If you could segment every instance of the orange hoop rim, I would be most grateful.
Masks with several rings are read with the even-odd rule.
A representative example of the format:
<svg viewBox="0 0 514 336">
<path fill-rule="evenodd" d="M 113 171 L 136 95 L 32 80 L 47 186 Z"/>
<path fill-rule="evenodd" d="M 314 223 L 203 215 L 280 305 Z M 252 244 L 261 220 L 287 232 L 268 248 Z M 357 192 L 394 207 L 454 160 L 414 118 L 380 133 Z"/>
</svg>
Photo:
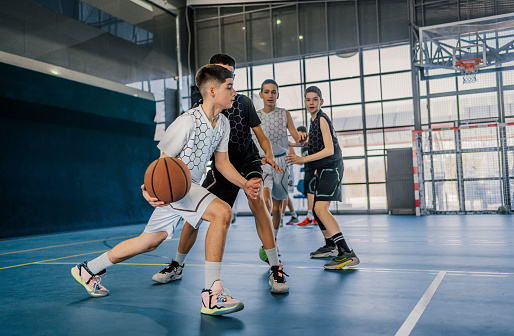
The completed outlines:
<svg viewBox="0 0 514 336">
<path fill-rule="evenodd" d="M 455 62 L 455 66 L 462 67 L 467 72 L 472 72 L 475 70 L 474 67 L 482 62 L 482 59 L 477 58 L 473 58 L 471 59 L 466 59 L 460 60 Z"/>
</svg>

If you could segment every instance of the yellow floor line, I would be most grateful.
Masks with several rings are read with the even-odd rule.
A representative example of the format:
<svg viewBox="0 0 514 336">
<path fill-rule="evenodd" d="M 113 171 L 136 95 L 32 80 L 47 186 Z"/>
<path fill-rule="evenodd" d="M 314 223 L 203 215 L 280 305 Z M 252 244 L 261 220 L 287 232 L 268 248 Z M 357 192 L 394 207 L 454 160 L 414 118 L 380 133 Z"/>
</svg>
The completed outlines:
<svg viewBox="0 0 514 336">
<path fill-rule="evenodd" d="M 51 259 L 38 261 L 34 262 L 27 263 L 23 264 L 1 267 L 0 270 L 18 267 L 36 264 L 40 264 L 51 261 L 63 259 L 75 257 L 92 254 L 98 253 L 102 253 L 107 251 L 109 250 L 100 250 L 102 251 L 98 251 L 69 256 Z"/>
<path fill-rule="evenodd" d="M 31 249 L 26 250 L 14 251 L 10 252 L 0 253 L 0 256 L 5 255 L 27 252 L 46 249 L 61 247 L 76 245 L 85 244 L 89 243 L 105 241 L 118 239 L 131 238 L 139 236 L 137 235 L 128 235 L 130 236 L 126 236 L 107 238 L 101 239 L 88 241 L 73 243 L 65 244 L 50 246 Z M 173 240 L 177 240 L 180 238 L 176 238 L 174 239 L 170 239 Z"/>
</svg>

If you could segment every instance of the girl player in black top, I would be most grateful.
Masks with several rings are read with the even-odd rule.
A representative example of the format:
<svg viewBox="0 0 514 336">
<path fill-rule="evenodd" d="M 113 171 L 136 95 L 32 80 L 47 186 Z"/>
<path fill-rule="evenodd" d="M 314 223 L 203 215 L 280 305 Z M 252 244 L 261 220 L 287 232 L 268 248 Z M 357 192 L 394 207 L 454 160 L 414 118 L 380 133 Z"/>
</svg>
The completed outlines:
<svg viewBox="0 0 514 336">
<path fill-rule="evenodd" d="M 341 269 L 359 264 L 359 259 L 347 243 L 344 238 L 337 222 L 329 210 L 330 201 L 342 201 L 341 184 L 343 173 L 343 166 L 342 153 L 331 120 L 321 109 L 323 102 L 321 90 L 313 85 L 305 90 L 305 101 L 307 109 L 311 116 L 311 122 L 309 132 L 309 147 L 307 156 L 299 157 L 294 154 L 287 154 L 287 161 L 291 164 L 301 164 L 309 162 L 308 170 L 316 170 L 316 184 L 313 211 L 313 215 L 324 235 L 326 243 L 324 247 L 332 249 L 335 244 L 338 249 L 338 255 L 324 266 L 325 269 Z"/>
</svg>

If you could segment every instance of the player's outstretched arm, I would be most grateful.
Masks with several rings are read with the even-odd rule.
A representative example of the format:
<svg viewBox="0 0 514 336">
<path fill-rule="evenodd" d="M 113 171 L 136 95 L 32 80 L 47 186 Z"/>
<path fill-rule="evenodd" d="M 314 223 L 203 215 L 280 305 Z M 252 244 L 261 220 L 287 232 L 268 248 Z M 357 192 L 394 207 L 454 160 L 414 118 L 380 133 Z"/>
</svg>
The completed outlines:
<svg viewBox="0 0 514 336">
<path fill-rule="evenodd" d="M 272 168 L 277 172 L 284 172 L 284 170 L 275 162 L 271 144 L 269 140 L 264 133 L 261 126 L 259 125 L 252 128 L 256 136 L 260 146 L 263 150 L 266 156 L 262 160 L 262 165 L 270 164 Z"/>
<path fill-rule="evenodd" d="M 257 199 L 260 189 L 260 179 L 255 181 L 249 181 L 242 177 L 229 161 L 228 152 L 223 152 L 215 151 L 214 154 L 216 167 L 221 174 L 228 180 L 232 183 L 239 187 L 243 189 L 248 196 L 253 199 Z"/>
</svg>

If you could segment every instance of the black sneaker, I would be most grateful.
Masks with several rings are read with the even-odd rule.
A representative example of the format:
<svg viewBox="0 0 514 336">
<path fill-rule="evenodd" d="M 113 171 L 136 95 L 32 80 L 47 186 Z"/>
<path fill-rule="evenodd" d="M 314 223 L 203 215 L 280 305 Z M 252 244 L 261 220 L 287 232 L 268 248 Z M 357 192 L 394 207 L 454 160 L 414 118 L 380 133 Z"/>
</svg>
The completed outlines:
<svg viewBox="0 0 514 336">
<path fill-rule="evenodd" d="M 184 265 L 179 265 L 177 261 L 173 260 L 172 260 L 170 264 L 165 268 L 156 274 L 152 277 L 152 280 L 158 283 L 162 283 L 162 284 L 181 279 L 183 275 L 182 270 L 183 272 Z"/>
</svg>

